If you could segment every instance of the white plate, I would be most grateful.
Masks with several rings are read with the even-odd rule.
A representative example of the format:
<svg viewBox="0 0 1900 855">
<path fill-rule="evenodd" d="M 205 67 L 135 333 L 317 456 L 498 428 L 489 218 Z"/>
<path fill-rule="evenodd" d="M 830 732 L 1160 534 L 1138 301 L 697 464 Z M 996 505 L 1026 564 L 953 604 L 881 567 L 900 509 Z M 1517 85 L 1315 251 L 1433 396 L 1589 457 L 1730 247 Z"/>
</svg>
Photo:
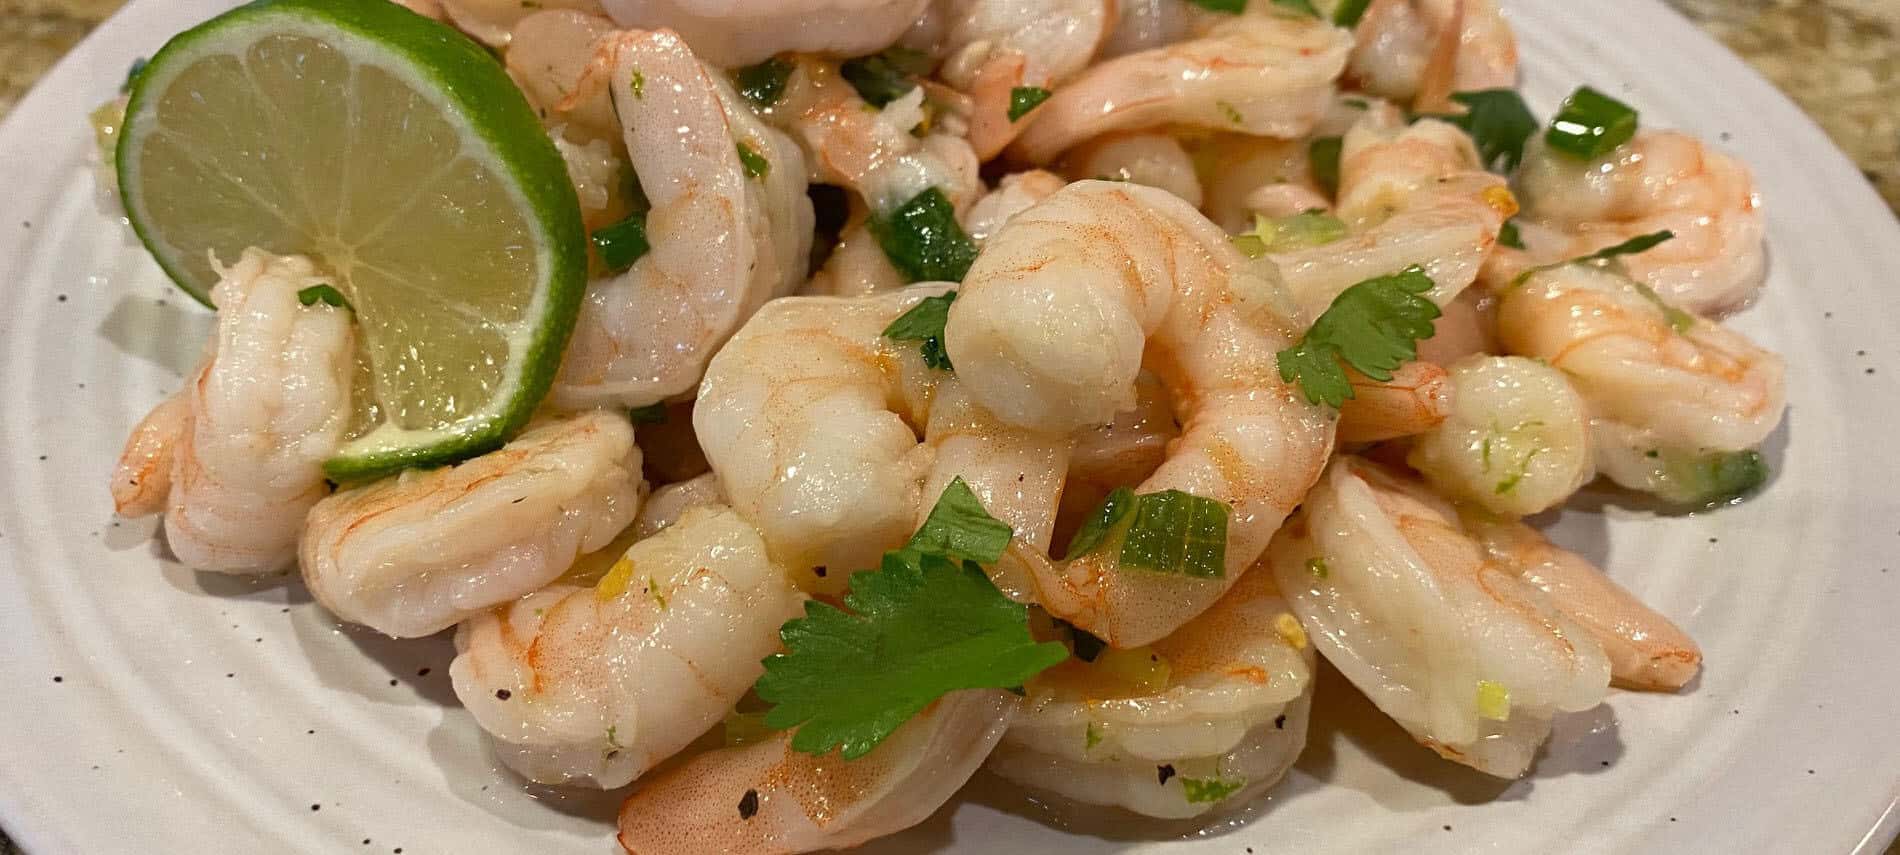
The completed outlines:
<svg viewBox="0 0 1900 855">
<path fill-rule="evenodd" d="M 1335 673 L 1322 682 L 1314 736 L 1298 768 L 1250 826 L 1185 843 L 1070 834 L 1004 811 L 1002 797 L 978 795 L 954 804 L 886 851 L 1187 852 L 1559 851 L 1876 852 L 1900 825 L 1900 649 L 1893 629 L 1900 595 L 1900 478 L 1893 453 L 1900 316 L 1891 285 L 1900 273 L 1900 227 L 1853 168 L 1803 114 L 1738 61 L 1659 4 L 1524 0 L 1511 5 L 1527 65 L 1527 93 L 1542 112 L 1582 81 L 1631 99 L 1651 126 L 1676 126 L 1719 141 L 1753 165 L 1768 201 L 1774 273 L 1766 298 L 1737 323 L 1788 358 L 1792 416 L 1768 450 L 1779 474 L 1762 498 L 1715 514 L 1664 520 L 1614 505 L 1566 514 L 1556 532 L 1699 638 L 1708 660 L 1701 680 L 1683 697 L 1615 693 L 1603 708 L 1565 720 L 1530 778 L 1507 785 L 1436 760 L 1375 714 Z M 148 521 L 114 521 L 104 485 L 128 426 L 180 382 L 207 329 L 208 315 L 175 290 L 98 204 L 85 112 L 116 90 L 130 61 L 229 3 L 218 0 L 138 0 L 75 51 L 0 127 L 0 282 L 7 290 L 0 322 L 0 485 L 0 823 L 32 853 L 206 852 L 607 853 L 612 798 L 575 801 L 528 793 L 495 770 L 476 728 L 449 692 L 446 640 L 398 643 L 337 627 L 293 580 L 259 584 L 191 573 L 164 559 Z"/>
</svg>

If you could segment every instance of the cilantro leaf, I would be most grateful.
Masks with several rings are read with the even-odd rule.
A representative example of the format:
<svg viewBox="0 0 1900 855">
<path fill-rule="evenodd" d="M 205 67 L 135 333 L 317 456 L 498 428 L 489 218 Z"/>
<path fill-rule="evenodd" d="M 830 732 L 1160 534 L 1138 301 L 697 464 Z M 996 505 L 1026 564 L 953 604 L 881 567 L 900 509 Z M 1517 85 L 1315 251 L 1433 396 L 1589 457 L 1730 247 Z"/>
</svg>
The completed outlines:
<svg viewBox="0 0 1900 855">
<path fill-rule="evenodd" d="M 917 341 L 921 343 L 921 351 L 926 366 L 936 369 L 955 370 L 942 341 L 949 308 L 956 298 L 958 292 L 950 291 L 941 295 L 925 299 L 893 321 L 882 333 L 884 337 L 899 341 Z"/>
<path fill-rule="evenodd" d="M 1042 87 L 1024 86 L 1012 88 L 1011 92 L 1010 103 L 1007 113 L 1011 122 L 1018 121 L 1053 95 L 1050 90 Z"/>
<path fill-rule="evenodd" d="M 1462 128 L 1473 140 L 1486 167 L 1496 172 L 1509 173 L 1521 162 L 1525 146 L 1541 125 L 1517 91 L 1507 89 L 1493 89 L 1452 94 L 1452 100 L 1466 107 L 1468 111 L 1461 115 L 1430 115 Z"/>
<path fill-rule="evenodd" d="M 946 487 L 929 515 L 904 549 L 918 553 L 971 560 L 986 564 L 994 562 L 1001 558 L 1013 535 L 1013 528 L 989 515 L 975 494 L 962 478 L 957 477 Z"/>
<path fill-rule="evenodd" d="M 1433 323 L 1443 312 L 1423 295 L 1435 285 L 1419 266 L 1413 266 L 1398 274 L 1373 279 L 1353 285 L 1340 294 L 1294 347 L 1278 353 L 1279 372 L 1287 383 L 1299 383 L 1308 401 L 1338 407 L 1354 396 L 1345 368 L 1349 366 L 1375 381 L 1389 380 L 1397 367 L 1416 358 L 1416 341 L 1432 337 L 1435 331 Z"/>
<path fill-rule="evenodd" d="M 1349 29 L 1354 29 L 1370 7 L 1371 0 L 1344 0 L 1336 8 L 1333 15 L 1333 22 L 1337 26 Z"/>
<path fill-rule="evenodd" d="M 1503 223 L 1498 236 L 1498 243 L 1506 247 L 1519 250 L 1527 249 L 1521 236 L 1519 227 L 1514 218 Z"/>
<path fill-rule="evenodd" d="M 931 186 L 886 215 L 872 217 L 868 222 L 870 231 L 893 264 L 910 282 L 933 281 L 961 281 L 978 254 L 975 245 L 957 221 L 954 207 L 942 190 Z"/>
<path fill-rule="evenodd" d="M 762 699 L 774 705 L 764 718 L 767 725 L 779 729 L 798 727 L 791 747 L 815 755 L 841 748 L 845 760 L 863 757 L 910 718 L 947 693 L 967 689 L 1016 687 L 1070 656 L 1060 642 L 1036 642 L 1027 628 L 1027 607 L 1003 596 L 974 562 L 957 563 L 941 556 L 903 551 L 887 555 L 881 569 L 854 575 L 845 602 L 850 612 L 816 601 L 807 602 L 805 616 L 785 623 L 780 635 L 788 651 L 764 660 L 766 672 L 754 687 Z"/>
<path fill-rule="evenodd" d="M 353 307 L 338 289 L 328 284 L 318 284 L 299 290 L 297 296 L 300 305 L 308 307 L 320 302 L 330 306 L 353 311 Z"/>
</svg>

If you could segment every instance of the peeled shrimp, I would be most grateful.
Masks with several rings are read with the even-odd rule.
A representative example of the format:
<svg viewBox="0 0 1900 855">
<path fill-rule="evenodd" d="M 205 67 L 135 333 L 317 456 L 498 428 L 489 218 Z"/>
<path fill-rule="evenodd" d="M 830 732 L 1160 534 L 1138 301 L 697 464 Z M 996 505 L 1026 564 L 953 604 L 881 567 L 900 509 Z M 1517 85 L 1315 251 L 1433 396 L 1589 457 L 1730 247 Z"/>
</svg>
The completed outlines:
<svg viewBox="0 0 1900 855">
<path fill-rule="evenodd" d="M 594 588 L 557 584 L 463 623 L 456 634 L 457 655 L 449 671 L 457 695 L 494 742 L 500 761 L 531 780 L 551 784 L 582 782 L 605 789 L 624 786 L 681 749 L 723 718 L 764 671 L 761 660 L 778 649 L 780 625 L 799 614 L 804 599 L 781 568 L 771 563 L 755 530 L 726 508 L 690 509 L 673 527 L 636 543 Z"/>
<path fill-rule="evenodd" d="M 1448 420 L 1416 441 L 1407 460 L 1441 493 L 1455 499 L 1472 502 L 1493 513 L 1524 517 L 1558 506 L 1596 475 L 1588 409 L 1561 371 L 1528 358 L 1474 356 L 1451 367 L 1452 405 Z"/>
<path fill-rule="evenodd" d="M 1137 489 L 1143 493 L 1174 488 L 1227 503 L 1231 509 L 1223 579 L 1119 571 L 1111 550 L 1060 563 L 1030 549 L 1013 548 L 1009 560 L 1025 562 L 1036 585 L 1035 599 L 1053 614 L 1123 648 L 1161 639 L 1209 606 L 1251 565 L 1274 530 L 1310 486 L 1332 447 L 1331 417 L 1289 388 L 1277 372 L 1274 354 L 1292 342 L 1290 323 L 1253 300 L 1267 284 L 1252 278 L 1226 236 L 1178 198 L 1153 188 L 1117 182 L 1086 181 L 1071 185 L 1011 220 L 986 246 L 962 285 L 946 326 L 946 343 L 960 381 L 975 401 L 1004 422 L 1034 432 L 1056 435 L 1107 423 L 1136 403 L 1136 377 L 1145 366 L 1169 388 L 1184 428 L 1167 461 Z"/>
<path fill-rule="evenodd" d="M 620 128 L 611 97 L 604 87 L 581 85 L 595 57 L 595 44 L 616 31 L 611 21 L 595 15 L 569 10 L 550 10 L 531 13 L 515 24 L 504 58 L 508 72 L 546 125 L 561 127 L 559 138 L 568 138 L 583 144 L 599 140 L 613 146 L 619 145 Z"/>
<path fill-rule="evenodd" d="M 1526 772 L 1556 713 L 1594 708 L 1606 695 L 1611 669 L 1602 647 L 1588 631 L 1558 611 L 1544 592 L 1519 579 L 1517 569 L 1492 562 L 1452 506 L 1414 482 L 1368 461 L 1347 456 L 1336 459 L 1268 552 L 1274 573 L 1316 645 L 1332 664 L 1418 741 L 1446 758 L 1498 777 L 1515 778 Z"/>
<path fill-rule="evenodd" d="M 781 53 L 793 52 L 856 56 L 873 53 L 896 42 L 921 15 L 931 0 L 598 0 L 608 14 L 623 27 L 666 28 L 678 33 L 710 62 L 723 67 L 751 65 Z"/>
<path fill-rule="evenodd" d="M 232 267 L 219 267 L 220 279 L 210 295 L 219 308 L 217 327 L 203 362 L 184 391 L 157 406 L 134 431 L 112 481 L 115 504 L 122 515 L 137 516 L 164 511 L 168 545 L 182 563 L 197 570 L 244 574 L 279 571 L 293 559 L 305 513 L 329 491 L 321 464 L 338 449 L 349 418 L 354 349 L 350 311 L 319 302 L 301 306 L 299 291 L 332 281 L 302 256 L 274 256 L 252 247 Z"/>
<path fill-rule="evenodd" d="M 1420 112 L 1445 110 L 1451 93 L 1515 87 L 1518 73 L 1518 53 L 1514 35 L 1494 0 L 1373 0 L 1353 32 L 1357 41 L 1346 73 L 1368 92 L 1414 105 Z"/>
<path fill-rule="evenodd" d="M 1074 177 L 1127 181 L 1166 190 L 1197 208 L 1202 205 L 1203 191 L 1193 160 L 1179 141 L 1164 133 L 1107 134 L 1078 146 L 1064 158 L 1063 170 Z"/>
<path fill-rule="evenodd" d="M 1065 186 L 1068 181 L 1053 173 L 1041 170 L 1031 170 L 1004 176 L 992 190 L 978 198 L 963 214 L 962 223 L 967 233 L 980 247 L 1010 219 Z"/>
<path fill-rule="evenodd" d="M 1244 576 L 1213 608 L 1149 647 L 1125 651 L 1103 650 L 1091 664 L 1073 658 L 1031 680 L 1024 703 L 986 767 L 1003 778 L 1084 802 L 1119 807 L 1148 816 L 1177 819 L 1241 807 L 1280 780 L 1305 745 L 1314 661 L 1307 639 L 1275 587 L 1270 569 L 1260 568 Z"/>
<path fill-rule="evenodd" d="M 1643 132 L 1615 151 L 1593 161 L 1578 160 L 1553 151 L 1540 140 L 1528 148 L 1518 177 L 1527 218 L 1568 234 L 1571 242 L 1543 261 L 1580 257 L 1635 237 L 1667 229 L 1676 237 L 1646 252 L 1621 259 L 1628 272 L 1672 304 L 1700 315 L 1718 315 L 1743 307 L 1759 292 L 1766 272 L 1765 224 L 1760 197 L 1746 165 L 1681 132 Z"/>
<path fill-rule="evenodd" d="M 691 479 L 655 488 L 643 504 L 634 523 L 635 540 L 648 538 L 674 525 L 691 509 L 710 506 L 724 506 L 723 495 L 716 476 L 709 472 Z"/>
<path fill-rule="evenodd" d="M 625 143 L 652 207 L 646 218 L 650 250 L 624 274 L 591 284 L 553 394 L 558 405 L 573 409 L 602 405 L 642 407 L 690 392 L 713 353 L 750 313 L 770 298 L 789 293 L 805 278 L 813 220 L 801 156 L 789 139 L 761 123 L 715 71 L 700 63 L 677 36 L 667 32 L 629 32 L 601 41 L 593 85 L 608 85 L 621 117 Z M 766 162 L 763 175 L 750 175 L 739 146 Z"/>
<path fill-rule="evenodd" d="M 398 476 L 336 493 L 311 509 L 301 543 L 301 563 L 306 584 L 315 598 L 337 617 L 399 638 L 430 635 L 493 607 L 527 595 L 562 575 L 579 555 L 601 549 L 634 520 L 645 486 L 631 426 L 623 415 L 597 411 L 534 426 L 501 449 L 448 468 L 409 471 Z"/>
<path fill-rule="evenodd" d="M 1021 160 L 1044 165 L 1075 145 L 1108 132 L 1182 126 L 1291 138 L 1308 133 L 1327 106 L 1351 45 L 1350 33 L 1314 19 L 1272 16 L 1247 16 L 1223 21 L 1202 37 L 1098 63 L 1056 91 L 1037 111 L 1010 150 Z"/>
<path fill-rule="evenodd" d="M 619 816 L 619 843 L 630 855 L 697 855 L 701 853 L 742 853 L 777 855 L 847 848 L 917 825 L 941 807 L 971 777 L 1006 729 L 1017 698 L 1002 690 L 967 690 L 949 694 L 907 722 L 870 753 L 853 761 L 834 753 L 818 757 L 791 749 L 788 732 L 770 740 L 706 753 L 647 782 L 624 805 Z"/>
<path fill-rule="evenodd" d="M 1003 150 L 1026 122 L 1026 117 L 1010 118 L 1014 90 L 1029 87 L 1051 90 L 1085 68 L 1116 21 L 1116 0 L 949 0 L 942 43 L 950 53 L 938 74 L 944 81 L 973 97 L 970 140 L 980 160 L 989 160 Z"/>
<path fill-rule="evenodd" d="M 892 263 L 868 226 L 867 214 L 859 209 L 848 219 L 823 267 L 812 276 L 797 292 L 802 296 L 860 297 L 900 288 L 907 284 L 906 278 Z"/>
<path fill-rule="evenodd" d="M 522 2 L 518 0 L 432 0 L 448 21 L 468 35 L 493 47 L 504 47 L 508 45 L 515 26 L 522 19 L 541 10 L 570 10 L 598 15 L 601 11 L 600 0 L 538 0 L 534 2 Z"/>
<path fill-rule="evenodd" d="M 1453 411 L 1452 384 L 1445 368 L 1420 360 L 1403 364 L 1388 381 L 1375 381 L 1354 370 L 1346 372 L 1355 395 L 1341 405 L 1338 432 L 1338 441 L 1353 443 L 1382 441 L 1427 433 L 1442 424 Z"/>
<path fill-rule="evenodd" d="M 1073 435 L 1075 442 L 1061 494 L 1057 530 L 1072 535 L 1088 514 L 1092 513 L 1115 488 L 1145 482 L 1165 461 L 1168 446 L 1179 436 L 1180 430 L 1167 389 L 1153 373 L 1143 372 L 1136 379 L 1137 402 L 1133 408 L 1118 413 L 1110 424 L 1080 428 Z"/>
</svg>

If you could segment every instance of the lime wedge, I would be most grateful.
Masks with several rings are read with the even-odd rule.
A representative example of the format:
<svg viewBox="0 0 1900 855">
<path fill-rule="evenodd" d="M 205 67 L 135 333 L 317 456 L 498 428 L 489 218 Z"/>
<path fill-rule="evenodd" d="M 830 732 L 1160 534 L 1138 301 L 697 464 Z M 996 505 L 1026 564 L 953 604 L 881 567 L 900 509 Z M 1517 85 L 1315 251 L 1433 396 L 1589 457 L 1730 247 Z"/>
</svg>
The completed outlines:
<svg viewBox="0 0 1900 855">
<path fill-rule="evenodd" d="M 116 163 L 128 217 L 147 247 L 176 284 L 204 303 L 216 277 L 209 259 L 235 260 L 246 246 L 319 259 L 357 313 L 360 348 L 352 436 L 325 468 L 337 480 L 368 478 L 405 467 L 447 462 L 491 450 L 523 425 L 550 385 L 577 313 L 586 273 L 585 236 L 576 199 L 562 159 L 504 70 L 485 50 L 453 30 L 384 0 L 261 0 L 236 9 L 175 37 L 149 62 L 133 89 Z"/>
</svg>

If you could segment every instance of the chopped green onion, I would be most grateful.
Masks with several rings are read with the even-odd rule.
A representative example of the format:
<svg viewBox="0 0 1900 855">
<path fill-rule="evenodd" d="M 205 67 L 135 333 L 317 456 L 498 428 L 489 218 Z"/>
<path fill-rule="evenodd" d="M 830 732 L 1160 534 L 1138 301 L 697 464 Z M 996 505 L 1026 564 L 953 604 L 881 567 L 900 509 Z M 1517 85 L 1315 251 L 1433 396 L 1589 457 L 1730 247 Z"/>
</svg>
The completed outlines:
<svg viewBox="0 0 1900 855">
<path fill-rule="evenodd" d="M 630 88 L 631 92 L 636 99 L 643 99 L 644 95 L 644 76 L 642 72 L 636 68 L 632 70 L 630 77 Z"/>
<path fill-rule="evenodd" d="M 1326 579 L 1329 575 L 1329 564 L 1322 558 L 1317 557 L 1306 560 L 1305 566 L 1309 573 L 1320 579 Z"/>
<path fill-rule="evenodd" d="M 1265 255 L 1321 246 L 1345 238 L 1348 228 L 1343 221 L 1330 214 L 1316 210 L 1303 212 L 1294 216 L 1272 219 L 1256 214 L 1254 230 L 1230 238 L 1237 249 L 1250 258 L 1259 258 Z"/>
<path fill-rule="evenodd" d="M 840 68 L 841 74 L 868 104 L 880 108 L 907 94 L 918 85 L 913 77 L 929 72 L 932 65 L 929 55 L 921 51 L 900 47 L 892 47 L 878 54 L 845 61 Z"/>
<path fill-rule="evenodd" d="M 604 265 L 610 273 L 624 272 L 651 249 L 646 234 L 645 214 L 635 214 L 622 221 L 603 227 L 592 234 L 591 241 L 598 252 Z"/>
<path fill-rule="evenodd" d="M 1247 782 L 1244 778 L 1231 779 L 1219 778 L 1198 779 L 1181 777 L 1184 797 L 1188 802 L 1198 804 L 1224 801 L 1243 788 Z"/>
<path fill-rule="evenodd" d="M 1226 503 L 1176 490 L 1137 495 L 1130 487 L 1119 487 L 1092 513 L 1072 539 L 1064 556 L 1067 561 L 1104 549 L 1112 538 L 1120 537 L 1119 566 L 1124 569 L 1137 569 L 1207 578 L 1223 578 L 1225 571 L 1226 530 L 1231 509 Z"/>
<path fill-rule="evenodd" d="M 632 409 L 629 414 L 632 422 L 637 425 L 642 424 L 658 424 L 665 423 L 668 419 L 667 406 L 663 403 L 656 403 L 646 406 Z"/>
<path fill-rule="evenodd" d="M 1312 177 L 1328 197 L 1336 197 L 1339 188 L 1341 161 L 1344 140 L 1340 137 L 1322 137 L 1312 140 L 1309 147 L 1309 164 Z"/>
<path fill-rule="evenodd" d="M 1487 680 L 1479 680 L 1476 701 L 1477 712 L 1480 717 L 1497 721 L 1508 721 L 1511 711 L 1510 691 L 1503 684 Z"/>
<path fill-rule="evenodd" d="M 1685 333 L 1694 327 L 1696 321 L 1695 316 L 1686 311 L 1669 304 L 1651 288 L 1645 284 L 1632 281 L 1639 293 L 1647 300 L 1661 309 L 1667 321 L 1673 330 L 1679 333 Z"/>
<path fill-rule="evenodd" d="M 938 296 L 926 298 L 892 322 L 882 333 L 884 337 L 899 341 L 917 341 L 921 343 L 922 357 L 927 367 L 944 370 L 955 370 L 943 344 L 947 312 L 957 295 L 954 290 Z"/>
<path fill-rule="evenodd" d="M 1771 472 L 1760 452 L 1749 450 L 1734 452 L 1716 452 L 1694 454 L 1664 451 L 1661 456 L 1662 487 L 1656 494 L 1669 501 L 1687 506 L 1710 507 L 1743 498 L 1765 484 Z"/>
<path fill-rule="evenodd" d="M 772 165 L 767 159 L 756 151 L 746 141 L 737 141 L 736 146 L 737 153 L 743 168 L 748 177 L 755 178 L 762 178 L 769 174 Z"/>
<path fill-rule="evenodd" d="M 1657 232 L 1642 235 L 1605 248 L 1591 254 L 1575 259 L 1571 263 L 1585 263 L 1599 261 L 1606 261 L 1622 256 L 1642 253 L 1676 237 L 1672 230 L 1662 230 Z"/>
<path fill-rule="evenodd" d="M 780 100 L 794 67 L 790 62 L 778 57 L 773 57 L 755 65 L 744 67 L 734 73 L 735 81 L 739 93 L 755 106 L 762 109 L 771 107 Z"/>
<path fill-rule="evenodd" d="M 906 546 L 905 551 L 992 564 L 1000 559 L 1013 536 L 1013 530 L 1009 525 L 989 515 L 967 483 L 958 476 L 945 488 L 926 520 Z"/>
<path fill-rule="evenodd" d="M 1520 250 L 1526 249 L 1521 236 L 1519 228 L 1515 220 L 1507 220 L 1501 227 L 1498 238 L 1498 243 L 1509 248 Z"/>
<path fill-rule="evenodd" d="M 978 254 L 974 243 L 958 223 L 954 207 L 940 189 L 933 187 L 922 192 L 886 216 L 873 216 L 868 223 L 870 230 L 895 267 L 912 282 L 929 281 L 961 281 Z"/>
<path fill-rule="evenodd" d="M 1008 116 L 1011 122 L 1017 121 L 1026 115 L 1049 98 L 1053 92 L 1045 88 L 1030 86 L 1012 88 Z"/>
<path fill-rule="evenodd" d="M 1586 85 L 1580 88 L 1565 101 L 1549 127 L 1546 139 L 1551 148 L 1580 159 L 1594 159 L 1609 153 L 1630 140 L 1639 127 L 1639 114 L 1635 109 Z"/>
<path fill-rule="evenodd" d="M 1310 0 L 1271 0 L 1272 4 L 1277 7 L 1315 18 L 1323 17 L 1319 11 Z"/>
<path fill-rule="evenodd" d="M 320 302 L 330 306 L 350 310 L 354 310 L 341 292 L 331 285 L 327 284 L 320 284 L 301 289 L 297 294 L 300 305 L 308 307 Z"/>
<path fill-rule="evenodd" d="M 1356 27 L 1370 6 L 1371 0 L 1342 0 L 1333 13 L 1333 21 L 1336 26 L 1350 29 Z"/>
<path fill-rule="evenodd" d="M 1244 12 L 1248 0 L 1189 0 L 1195 5 L 1210 11 L 1237 14 Z"/>
<path fill-rule="evenodd" d="M 1134 508 L 1139 499 L 1131 487 L 1122 486 L 1114 489 L 1085 521 L 1072 537 L 1064 555 L 1065 559 L 1073 559 L 1094 551 L 1108 535 Z"/>
</svg>

